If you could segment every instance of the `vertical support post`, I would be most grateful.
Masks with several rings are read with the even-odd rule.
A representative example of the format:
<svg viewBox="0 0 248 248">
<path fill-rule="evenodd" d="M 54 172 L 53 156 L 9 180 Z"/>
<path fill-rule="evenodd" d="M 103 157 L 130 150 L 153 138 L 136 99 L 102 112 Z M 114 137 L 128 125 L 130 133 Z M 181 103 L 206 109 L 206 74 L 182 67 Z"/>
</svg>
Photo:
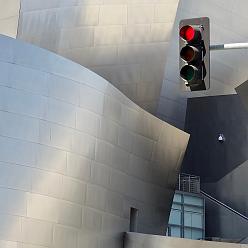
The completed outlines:
<svg viewBox="0 0 248 248">
<path fill-rule="evenodd" d="M 201 183 L 200 179 L 201 181 L 200 177 L 198 177 L 199 181 L 198 179 L 198 192 L 196 193 L 200 193 L 201 189 Z"/>
<path fill-rule="evenodd" d="M 188 191 L 190 194 L 191 190 L 191 186 L 190 188 L 191 180 L 190 176 L 187 178 L 189 178 L 188 183 Z"/>
<path fill-rule="evenodd" d="M 185 238 L 184 227 L 184 214 L 185 216 L 184 207 L 184 194 L 181 194 L 181 237 L 184 238 Z"/>
<path fill-rule="evenodd" d="M 181 189 L 181 174 L 179 174 L 179 178 L 178 181 L 179 187 L 178 188 L 180 192 Z"/>
<path fill-rule="evenodd" d="M 203 232 L 203 239 L 205 239 L 206 231 L 206 208 L 205 210 L 206 205 L 205 198 L 203 198 L 203 229 L 204 227 Z"/>
</svg>

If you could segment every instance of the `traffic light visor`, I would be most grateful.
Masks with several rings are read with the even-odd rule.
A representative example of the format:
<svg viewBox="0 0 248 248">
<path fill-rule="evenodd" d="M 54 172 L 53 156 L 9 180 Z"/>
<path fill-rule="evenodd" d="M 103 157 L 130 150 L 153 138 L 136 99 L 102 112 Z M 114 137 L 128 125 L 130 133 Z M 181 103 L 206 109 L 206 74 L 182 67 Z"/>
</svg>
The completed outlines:
<svg viewBox="0 0 248 248">
<path fill-rule="evenodd" d="M 188 42 L 192 41 L 194 39 L 196 31 L 195 30 L 192 26 L 188 25 L 184 26 L 180 29 L 180 37 Z"/>
</svg>

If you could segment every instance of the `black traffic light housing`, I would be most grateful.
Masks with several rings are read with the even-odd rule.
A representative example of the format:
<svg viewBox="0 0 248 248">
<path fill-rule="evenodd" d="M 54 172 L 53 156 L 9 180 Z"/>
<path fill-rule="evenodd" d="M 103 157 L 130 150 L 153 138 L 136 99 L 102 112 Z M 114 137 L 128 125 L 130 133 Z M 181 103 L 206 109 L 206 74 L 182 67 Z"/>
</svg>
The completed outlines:
<svg viewBox="0 0 248 248">
<path fill-rule="evenodd" d="M 209 18 L 207 17 L 200 18 L 186 19 L 180 21 L 179 28 L 179 43 L 180 76 L 181 80 L 187 89 L 194 91 L 206 90 L 210 88 L 210 41 Z"/>
</svg>

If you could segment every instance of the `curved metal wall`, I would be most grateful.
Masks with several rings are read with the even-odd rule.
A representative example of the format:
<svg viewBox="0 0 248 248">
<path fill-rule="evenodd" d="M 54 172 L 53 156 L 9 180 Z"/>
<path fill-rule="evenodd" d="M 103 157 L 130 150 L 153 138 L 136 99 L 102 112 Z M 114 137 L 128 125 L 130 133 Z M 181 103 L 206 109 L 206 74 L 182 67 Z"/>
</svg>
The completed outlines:
<svg viewBox="0 0 248 248">
<path fill-rule="evenodd" d="M 19 246 L 23 248 L 38 247 L 102 248 L 121 247 L 122 241 L 121 233 L 129 230 L 129 218 L 130 206 L 139 209 L 138 231 L 159 234 L 164 233 L 166 226 L 175 183 L 188 140 L 188 135 L 151 115 L 136 105 L 104 79 L 85 68 L 50 52 L 4 36 L 0 36 L 0 176 L 0 246 L 10 248 Z"/>
<path fill-rule="evenodd" d="M 60 0 L 21 0 L 20 21 L 18 31 L 18 38 L 46 49 L 53 51 L 82 65 L 92 70 L 101 75 L 140 106 L 155 114 L 161 88 L 163 77 L 168 45 L 170 38 L 179 0 Z"/>
<path fill-rule="evenodd" d="M 178 24 L 180 19 L 204 16 L 209 16 L 211 23 L 211 43 L 220 43 L 244 42 L 248 35 L 246 26 L 247 18 L 247 0 L 221 0 L 217 1 L 213 0 L 206 1 L 198 0 L 101 0 L 0 0 L 0 33 L 15 37 L 18 29 L 18 38 L 55 52 L 87 67 L 104 77 L 140 106 L 153 113 L 175 126 L 184 129 L 187 97 L 234 94 L 234 88 L 247 79 L 247 51 L 243 50 L 224 51 L 211 53 L 211 89 L 207 91 L 190 93 L 182 92 L 179 82 L 178 73 Z M 17 22 L 20 3 L 21 3 L 19 26 Z"/>
</svg>

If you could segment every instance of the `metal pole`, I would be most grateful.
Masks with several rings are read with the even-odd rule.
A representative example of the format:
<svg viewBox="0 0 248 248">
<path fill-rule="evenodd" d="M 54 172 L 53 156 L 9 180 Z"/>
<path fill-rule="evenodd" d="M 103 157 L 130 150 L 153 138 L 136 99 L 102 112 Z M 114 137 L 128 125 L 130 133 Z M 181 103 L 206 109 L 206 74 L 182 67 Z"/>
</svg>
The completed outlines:
<svg viewBox="0 0 248 248">
<path fill-rule="evenodd" d="M 191 177 L 189 175 L 188 180 L 189 178 L 188 183 L 188 191 L 190 194 L 191 190 L 191 186 L 190 188 L 191 181 Z"/>
<path fill-rule="evenodd" d="M 210 45 L 210 49 L 211 51 L 218 50 L 223 50 L 238 49 L 248 49 L 248 43 L 232 43 L 228 44 L 224 44 Z"/>
<path fill-rule="evenodd" d="M 179 186 L 178 184 L 179 188 L 178 186 L 179 192 L 181 189 L 181 177 L 179 173 Z"/>
</svg>

